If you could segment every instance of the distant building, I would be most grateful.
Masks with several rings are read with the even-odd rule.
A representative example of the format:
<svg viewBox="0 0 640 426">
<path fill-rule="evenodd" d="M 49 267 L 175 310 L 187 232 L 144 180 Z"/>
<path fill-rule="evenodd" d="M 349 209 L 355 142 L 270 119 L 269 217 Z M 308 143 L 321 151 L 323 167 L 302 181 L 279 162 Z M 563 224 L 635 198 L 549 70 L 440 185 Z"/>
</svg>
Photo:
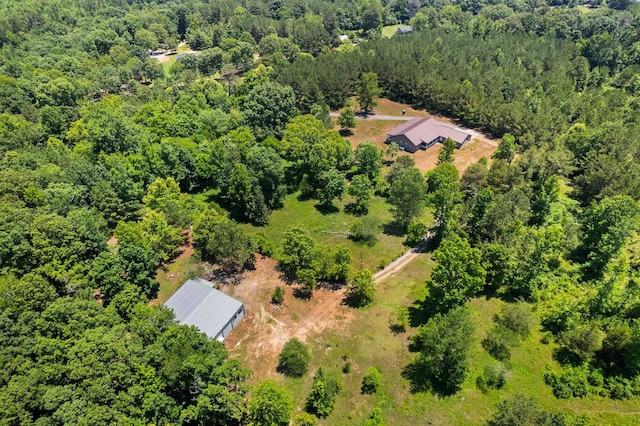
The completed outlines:
<svg viewBox="0 0 640 426">
<path fill-rule="evenodd" d="M 463 130 L 454 126 L 442 123 L 433 118 L 428 118 L 415 117 L 391 130 L 387 135 L 386 143 L 396 142 L 402 150 L 413 153 L 420 149 L 425 150 L 439 142 L 443 142 L 448 138 L 452 139 L 456 144 L 457 148 L 461 148 L 467 142 L 471 139 L 471 135 Z"/>
<path fill-rule="evenodd" d="M 406 25 L 408 26 L 402 26 L 398 27 L 397 32 L 399 34 L 407 34 L 412 32 L 414 27 Z"/>
<path fill-rule="evenodd" d="M 245 312 L 243 303 L 232 297 L 225 294 L 214 288 L 212 283 L 203 279 L 193 279 L 185 282 L 163 305 L 173 310 L 176 320 L 181 324 L 194 325 L 208 336 L 219 341 L 223 341 L 244 316 Z"/>
<path fill-rule="evenodd" d="M 344 34 L 343 35 L 339 35 L 338 38 L 341 43 L 343 43 L 349 40 L 349 39 L 348 35 Z"/>
<path fill-rule="evenodd" d="M 178 62 L 185 58 L 186 56 L 191 55 L 197 56 L 201 54 L 201 51 L 189 51 L 191 52 L 186 52 L 178 53 L 176 56 L 176 61 L 178 61 Z"/>
</svg>

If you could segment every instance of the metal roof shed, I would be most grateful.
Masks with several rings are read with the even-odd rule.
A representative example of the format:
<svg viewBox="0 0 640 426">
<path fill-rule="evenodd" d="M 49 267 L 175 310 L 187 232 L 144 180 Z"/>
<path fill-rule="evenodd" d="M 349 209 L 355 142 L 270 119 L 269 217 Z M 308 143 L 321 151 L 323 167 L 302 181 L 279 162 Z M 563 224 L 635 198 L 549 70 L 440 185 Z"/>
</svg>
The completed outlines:
<svg viewBox="0 0 640 426">
<path fill-rule="evenodd" d="M 195 326 L 210 337 L 222 341 L 245 315 L 244 306 L 242 302 L 215 289 L 211 282 L 199 278 L 188 280 L 163 304 L 168 308 L 172 309 L 178 322 L 182 324 Z"/>
</svg>

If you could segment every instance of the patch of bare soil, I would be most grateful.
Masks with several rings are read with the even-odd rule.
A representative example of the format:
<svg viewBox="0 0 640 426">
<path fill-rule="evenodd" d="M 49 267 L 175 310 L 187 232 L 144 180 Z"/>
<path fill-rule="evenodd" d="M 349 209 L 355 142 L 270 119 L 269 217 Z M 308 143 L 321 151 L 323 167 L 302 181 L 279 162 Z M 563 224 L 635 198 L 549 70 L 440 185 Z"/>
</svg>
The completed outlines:
<svg viewBox="0 0 640 426">
<path fill-rule="evenodd" d="M 280 274 L 276 269 L 276 260 L 259 257 L 256 263 L 256 270 L 246 273 L 240 284 L 232 286 L 223 286 L 220 290 L 245 303 L 246 316 L 223 342 L 232 356 L 241 357 L 247 366 L 252 369 L 257 380 L 277 376 L 276 368 L 279 354 L 283 346 L 289 339 L 296 337 L 304 342 L 311 336 L 327 329 L 340 329 L 353 318 L 353 312 L 343 304 L 344 290 L 316 290 L 310 300 L 297 299 L 292 295 L 297 285 L 288 285 L 280 278 Z M 282 286 L 285 291 L 284 303 L 276 308 L 271 302 L 271 295 L 276 286 Z"/>
<path fill-rule="evenodd" d="M 404 108 L 407 117 L 433 117 L 442 122 L 460 127 L 472 133 L 472 140 L 459 150 L 454 151 L 454 164 L 461 175 L 473 163 L 485 156 L 489 161 L 491 156 L 498 146 L 499 139 L 494 139 L 476 130 L 464 128 L 458 123 L 447 117 L 431 114 L 425 110 L 415 109 L 411 106 L 386 99 L 378 99 L 378 105 L 374 110 L 375 114 L 401 116 Z M 354 149 L 360 143 L 369 141 L 373 143 L 380 149 L 384 151 L 388 147 L 385 143 L 386 135 L 389 131 L 402 123 L 397 121 L 369 120 L 358 120 L 352 135 L 347 137 Z M 437 144 L 424 151 L 420 150 L 413 154 L 407 153 L 399 155 L 412 155 L 418 169 L 423 173 L 434 168 L 436 164 L 439 150 L 442 145 Z"/>
<path fill-rule="evenodd" d="M 477 162 L 480 158 L 485 157 L 490 161 L 493 153 L 497 147 L 497 142 L 488 138 L 483 135 L 478 135 L 460 149 L 454 151 L 454 165 L 458 170 L 461 175 L 471 165 Z M 442 147 L 442 144 L 437 144 L 424 151 L 420 150 L 413 154 L 406 153 L 402 155 L 412 155 L 415 161 L 417 167 L 422 173 L 432 169 L 436 166 L 439 151 Z"/>
</svg>

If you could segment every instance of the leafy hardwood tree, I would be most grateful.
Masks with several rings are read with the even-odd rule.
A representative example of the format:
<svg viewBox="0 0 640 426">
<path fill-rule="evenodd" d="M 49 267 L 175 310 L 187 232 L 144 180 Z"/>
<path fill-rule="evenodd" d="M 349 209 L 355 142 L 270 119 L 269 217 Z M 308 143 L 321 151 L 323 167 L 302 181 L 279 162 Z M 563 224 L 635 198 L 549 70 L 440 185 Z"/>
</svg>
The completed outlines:
<svg viewBox="0 0 640 426">
<path fill-rule="evenodd" d="M 342 388 L 342 382 L 340 376 L 332 371 L 326 372 L 320 367 L 314 377 L 314 381 L 306 403 L 306 410 L 322 418 L 327 417 L 333 410 L 335 405 L 335 401 Z"/>
<path fill-rule="evenodd" d="M 290 226 L 285 232 L 283 238 L 283 254 L 279 264 L 284 272 L 295 277 L 298 271 L 304 269 L 308 269 L 313 270 L 313 264 L 315 257 L 316 243 L 307 230 L 298 226 Z"/>
<path fill-rule="evenodd" d="M 462 195 L 458 181 L 458 174 L 457 169 L 450 163 L 446 162 L 438 165 L 435 169 L 431 170 L 427 173 L 428 199 L 429 203 L 435 207 L 434 220 L 434 228 L 436 241 L 440 241 L 456 233 L 459 227 L 461 209 Z"/>
<path fill-rule="evenodd" d="M 212 210 L 208 210 L 203 212 L 196 222 L 193 228 L 193 238 L 195 247 L 203 258 L 219 263 L 224 267 L 234 269 L 242 266 L 253 261 L 253 248 L 249 237 L 237 223 L 221 216 L 216 212 Z"/>
<path fill-rule="evenodd" d="M 303 344 L 298 338 L 293 338 L 285 343 L 279 357 L 278 371 L 279 371 L 288 376 L 295 377 L 301 377 L 307 372 L 308 366 L 311 359 L 307 346 Z"/>
<path fill-rule="evenodd" d="M 406 170 L 399 178 L 392 183 L 389 192 L 388 202 L 394 207 L 393 214 L 396 221 L 403 229 L 415 218 L 421 215 L 424 209 L 427 186 L 424 178 L 418 169 L 411 167 Z"/>
<path fill-rule="evenodd" d="M 339 171 L 334 168 L 331 168 L 326 171 L 321 173 L 318 177 L 318 186 L 316 190 L 317 195 L 320 202 L 323 206 L 330 206 L 333 202 L 334 199 L 341 200 L 343 195 L 346 190 L 346 181 L 343 175 Z"/>
<path fill-rule="evenodd" d="M 438 314 L 430 319 L 427 323 L 419 328 L 418 333 L 412 340 L 419 351 L 415 364 L 419 376 L 414 378 L 415 385 L 419 388 L 430 387 L 437 392 L 445 394 L 450 394 L 459 390 L 466 377 L 469 366 L 469 358 L 472 342 L 471 338 L 474 328 L 469 311 L 464 307 L 458 307 L 445 314 Z"/>
<path fill-rule="evenodd" d="M 351 132 L 351 129 L 355 128 L 357 123 L 356 124 L 355 114 L 352 108 L 346 107 L 340 114 L 338 120 L 338 124 L 343 134 L 347 134 Z"/>
<path fill-rule="evenodd" d="M 357 144 L 354 154 L 354 162 L 357 168 L 357 173 L 359 174 L 366 175 L 370 181 L 375 181 L 380 174 L 382 165 L 382 153 L 375 145 L 369 142 Z"/>
<path fill-rule="evenodd" d="M 288 426 L 293 412 L 293 400 L 284 387 L 273 380 L 266 380 L 261 382 L 253 389 L 251 398 L 249 404 L 249 417 L 251 425 L 260 426 Z"/>
<path fill-rule="evenodd" d="M 282 137 L 282 133 L 288 121 L 298 113 L 295 103 L 295 95 L 290 86 L 282 86 L 271 82 L 267 82 L 259 85 L 250 91 L 245 102 L 243 113 L 248 126 L 252 128 L 256 136 L 259 140 L 263 140 L 268 136 Z"/>
<path fill-rule="evenodd" d="M 350 185 L 348 188 L 348 194 L 355 198 L 355 202 L 353 206 L 353 211 L 358 214 L 365 215 L 368 213 L 368 209 L 375 194 L 375 189 L 372 183 L 366 175 L 357 174 L 353 177 Z"/>
<path fill-rule="evenodd" d="M 480 250 L 469 245 L 468 240 L 455 236 L 443 241 L 434 253 L 436 264 L 428 284 L 430 288 L 430 297 L 433 302 L 439 305 L 440 309 L 447 310 L 463 304 L 467 300 L 475 295 L 483 288 L 486 272 L 482 266 L 480 256 Z"/>
<path fill-rule="evenodd" d="M 584 235 L 582 249 L 586 254 L 589 262 L 589 270 L 596 276 L 601 276 L 604 267 L 620 250 L 627 240 L 633 230 L 637 228 L 637 219 L 640 215 L 640 209 L 637 202 L 627 196 L 614 196 L 593 204 L 585 213 L 584 228 Z"/>
<path fill-rule="evenodd" d="M 492 158 L 506 161 L 509 164 L 511 164 L 515 156 L 516 149 L 514 136 L 506 132 L 503 137 L 499 144 L 497 149 L 492 156 Z"/>
<path fill-rule="evenodd" d="M 456 148 L 456 143 L 450 138 L 446 138 L 442 145 L 442 148 L 439 150 L 437 164 L 448 163 L 453 163 L 454 159 L 454 152 Z"/>
<path fill-rule="evenodd" d="M 350 305 L 356 307 L 364 307 L 368 305 L 373 301 L 373 297 L 375 293 L 375 284 L 372 273 L 367 270 L 361 270 L 356 272 L 347 289 L 346 297 Z"/>
</svg>

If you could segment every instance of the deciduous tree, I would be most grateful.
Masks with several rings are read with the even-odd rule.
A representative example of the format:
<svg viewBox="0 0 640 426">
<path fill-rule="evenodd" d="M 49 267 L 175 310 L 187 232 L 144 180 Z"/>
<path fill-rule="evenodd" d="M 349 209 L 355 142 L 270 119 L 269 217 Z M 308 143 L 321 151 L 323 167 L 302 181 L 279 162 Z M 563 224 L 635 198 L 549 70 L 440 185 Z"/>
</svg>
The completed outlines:
<svg viewBox="0 0 640 426">
<path fill-rule="evenodd" d="M 288 426 L 293 412 L 293 400 L 284 387 L 273 380 L 266 380 L 261 382 L 253 389 L 249 405 L 249 411 L 250 425 L 259 426 Z"/>
<path fill-rule="evenodd" d="M 431 300 L 445 310 L 459 306 L 483 289 L 486 272 L 482 266 L 479 249 L 471 247 L 466 239 L 456 236 L 443 240 L 434 254 L 436 265 L 431 276 L 429 283 Z"/>
</svg>

